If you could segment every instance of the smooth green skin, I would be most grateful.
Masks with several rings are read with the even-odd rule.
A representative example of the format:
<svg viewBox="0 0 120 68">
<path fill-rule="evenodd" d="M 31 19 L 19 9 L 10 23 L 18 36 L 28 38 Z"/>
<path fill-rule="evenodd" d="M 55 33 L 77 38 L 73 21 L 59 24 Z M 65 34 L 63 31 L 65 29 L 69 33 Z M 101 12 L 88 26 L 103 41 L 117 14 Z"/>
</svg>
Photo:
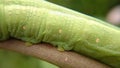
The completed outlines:
<svg viewBox="0 0 120 68">
<path fill-rule="evenodd" d="M 90 57 L 98 60 L 113 67 L 118 68 L 120 67 L 120 52 L 119 54 L 120 48 L 120 39 L 119 37 L 120 33 L 120 29 L 111 25 L 107 24 L 106 23 L 99 20 L 83 14 L 55 5 L 45 1 L 33 0 L 8 0 L 2 1 L 0 1 L 0 40 L 6 40 L 10 37 L 13 37 L 17 39 L 21 39 L 21 40 L 34 43 L 38 43 L 43 42 L 50 43 L 59 48 L 62 48 L 66 50 L 72 50 L 76 52 Z"/>
</svg>

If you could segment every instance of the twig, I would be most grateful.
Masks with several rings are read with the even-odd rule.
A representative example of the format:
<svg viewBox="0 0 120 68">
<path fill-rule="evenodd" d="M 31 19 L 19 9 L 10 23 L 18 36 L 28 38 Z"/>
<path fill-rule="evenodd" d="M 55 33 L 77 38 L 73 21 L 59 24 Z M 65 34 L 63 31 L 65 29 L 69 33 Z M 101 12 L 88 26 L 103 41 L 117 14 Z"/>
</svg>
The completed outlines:
<svg viewBox="0 0 120 68">
<path fill-rule="evenodd" d="M 100 63 L 87 57 L 81 55 L 73 52 L 67 51 L 61 52 L 59 51 L 54 47 L 49 44 L 38 44 L 31 46 L 25 46 L 26 44 L 24 42 L 16 40 L 7 40 L 9 41 L 1 42 L 0 43 L 0 48 L 14 51 L 27 55 L 33 56 L 38 58 L 49 62 L 59 66 L 62 68 L 111 68 L 106 65 Z"/>
</svg>

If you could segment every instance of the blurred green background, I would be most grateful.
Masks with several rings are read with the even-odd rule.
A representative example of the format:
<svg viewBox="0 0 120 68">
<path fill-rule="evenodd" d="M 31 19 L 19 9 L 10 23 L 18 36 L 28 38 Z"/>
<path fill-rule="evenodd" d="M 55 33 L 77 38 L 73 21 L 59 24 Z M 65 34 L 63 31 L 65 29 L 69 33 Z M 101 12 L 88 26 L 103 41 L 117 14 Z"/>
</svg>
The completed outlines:
<svg viewBox="0 0 120 68">
<path fill-rule="evenodd" d="M 64 6 L 71 9 L 75 10 L 79 12 L 81 12 L 88 15 L 104 20 L 105 20 L 106 15 L 110 10 L 113 7 L 120 4 L 120 0 L 48 0 L 48 1 Z M 24 55 L 14 52 L 2 50 L 0 50 L 0 68 L 59 68 L 56 66 L 51 64 L 36 58 Z"/>
<path fill-rule="evenodd" d="M 71 9 L 75 10 L 79 12 L 85 13 L 85 14 L 99 18 L 102 18 L 102 20 L 104 16 L 105 17 L 109 10 L 113 7 L 120 4 L 120 0 L 48 0 L 48 1 L 61 5 Z"/>
</svg>

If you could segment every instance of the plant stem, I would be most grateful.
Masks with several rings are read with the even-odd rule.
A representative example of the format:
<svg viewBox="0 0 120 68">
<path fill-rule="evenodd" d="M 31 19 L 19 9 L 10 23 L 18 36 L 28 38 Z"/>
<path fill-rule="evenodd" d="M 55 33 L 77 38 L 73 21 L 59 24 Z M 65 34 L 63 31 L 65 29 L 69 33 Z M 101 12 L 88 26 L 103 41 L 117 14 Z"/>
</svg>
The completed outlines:
<svg viewBox="0 0 120 68">
<path fill-rule="evenodd" d="M 49 62 L 59 66 L 59 67 L 64 68 L 111 68 L 106 65 L 100 63 L 87 57 L 81 55 L 70 51 L 66 51 L 62 52 L 59 51 L 54 47 L 49 44 L 44 44 L 46 43 L 40 44 L 36 44 L 32 46 L 26 46 L 25 42 L 20 41 L 16 40 L 7 40 L 9 41 L 0 42 L 0 48 L 4 49 L 18 52 L 26 55 L 33 56 L 38 58 Z"/>
</svg>

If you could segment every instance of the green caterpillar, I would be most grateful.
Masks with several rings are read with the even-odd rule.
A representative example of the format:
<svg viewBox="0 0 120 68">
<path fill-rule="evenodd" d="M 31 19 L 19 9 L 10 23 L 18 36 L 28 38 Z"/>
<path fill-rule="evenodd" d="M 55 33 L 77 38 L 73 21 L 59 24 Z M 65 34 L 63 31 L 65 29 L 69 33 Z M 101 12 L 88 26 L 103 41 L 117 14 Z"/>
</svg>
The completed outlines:
<svg viewBox="0 0 120 68">
<path fill-rule="evenodd" d="M 74 11 L 48 2 L 43 0 L 1 0 L 0 3 L 0 41 L 3 41 L 8 39 L 11 37 L 22 40 L 27 42 L 36 43 L 44 42 L 49 43 L 65 50 L 72 50 L 76 52 L 90 57 L 100 61 L 111 66 L 112 67 L 119 68 L 120 66 L 120 42 L 119 34 L 120 36 L 120 29 L 111 25 L 108 24 L 102 21 L 80 13 Z"/>
</svg>

